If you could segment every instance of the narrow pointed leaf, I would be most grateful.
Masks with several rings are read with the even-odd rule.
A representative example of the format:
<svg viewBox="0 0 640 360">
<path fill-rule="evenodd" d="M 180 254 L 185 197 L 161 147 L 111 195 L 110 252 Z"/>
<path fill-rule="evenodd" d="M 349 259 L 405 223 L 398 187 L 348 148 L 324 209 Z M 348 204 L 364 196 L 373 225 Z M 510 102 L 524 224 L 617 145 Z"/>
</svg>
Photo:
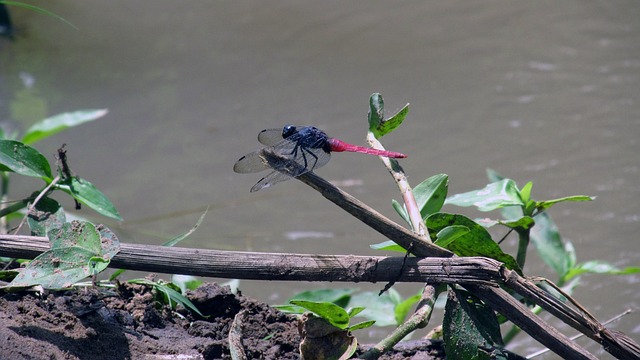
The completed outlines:
<svg viewBox="0 0 640 360">
<path fill-rule="evenodd" d="M 622 269 L 615 266 L 606 262 L 597 260 L 588 261 L 578 265 L 570 270 L 569 270 L 564 279 L 564 280 L 568 280 L 574 277 L 584 273 L 589 273 L 611 275 L 625 275 L 639 273 L 640 271 L 640 267 L 629 267 Z"/>
<path fill-rule="evenodd" d="M 78 28 L 74 25 L 64 18 L 52 12 L 40 7 L 34 5 L 28 4 L 22 1 L 11 1 L 7 0 L 0 3 L 13 6 L 21 7 L 37 12 L 50 16 L 59 20 L 65 23 L 74 29 L 78 30 Z"/>
<path fill-rule="evenodd" d="M 543 211 L 556 204 L 562 202 L 574 202 L 593 201 L 596 197 L 589 196 L 583 195 L 578 195 L 574 196 L 571 196 L 555 199 L 537 202 L 536 207 L 539 211 Z"/>
<path fill-rule="evenodd" d="M 405 206 L 394 199 L 392 199 L 392 206 L 394 209 L 398 214 L 407 224 L 411 225 L 411 222 Z"/>
<path fill-rule="evenodd" d="M 533 184 L 530 180 L 520 191 L 520 196 L 523 202 L 528 202 L 531 198 L 531 192 Z"/>
<path fill-rule="evenodd" d="M 413 307 L 419 302 L 421 298 L 421 294 L 419 293 L 409 297 L 400 303 L 395 307 L 394 312 L 395 320 L 397 324 L 402 324 Z"/>
<path fill-rule="evenodd" d="M 348 328 L 349 331 L 353 331 L 362 329 L 367 328 L 372 326 L 377 322 L 374 320 L 367 320 L 369 321 L 365 321 L 361 322 L 349 327 Z"/>
<path fill-rule="evenodd" d="M 370 109 L 368 117 L 369 125 L 369 129 L 375 134 L 374 130 L 384 121 L 384 101 L 381 94 L 375 93 L 370 96 L 369 104 L 370 102 Z"/>
<path fill-rule="evenodd" d="M 350 309 L 349 310 L 348 312 L 349 318 L 352 318 L 357 315 L 364 310 L 365 310 L 365 307 L 360 306 L 358 307 L 354 307 Z"/>
<path fill-rule="evenodd" d="M 386 241 L 381 243 L 370 245 L 370 249 L 371 248 L 375 250 L 390 251 L 394 251 L 398 252 L 405 253 L 408 251 L 402 247 L 394 242 L 390 240 Z"/>
<path fill-rule="evenodd" d="M 30 144 L 74 126 L 97 119 L 106 115 L 108 111 L 105 109 L 99 109 L 97 110 L 84 110 L 73 112 L 63 113 L 43 120 L 31 126 L 25 133 L 22 140 L 25 144 Z"/>
<path fill-rule="evenodd" d="M 189 299 L 179 292 L 175 290 L 166 284 L 161 283 L 152 281 L 145 279 L 135 279 L 127 281 L 130 283 L 139 284 L 150 286 L 163 293 L 164 293 L 168 300 L 171 302 L 177 303 L 203 317 L 205 317 Z"/>
<path fill-rule="evenodd" d="M 385 135 L 390 133 L 399 127 L 406 117 L 408 113 L 409 109 L 409 104 L 406 104 L 399 112 L 395 114 L 390 118 L 381 123 L 373 132 L 376 138 L 379 138 Z"/>
<path fill-rule="evenodd" d="M 209 207 L 208 206 L 202 215 L 201 215 L 199 219 L 196 223 L 190 230 L 185 233 L 170 240 L 162 244 L 162 246 L 172 247 L 180 242 L 190 235 L 200 226 L 204 219 L 209 209 Z"/>
</svg>

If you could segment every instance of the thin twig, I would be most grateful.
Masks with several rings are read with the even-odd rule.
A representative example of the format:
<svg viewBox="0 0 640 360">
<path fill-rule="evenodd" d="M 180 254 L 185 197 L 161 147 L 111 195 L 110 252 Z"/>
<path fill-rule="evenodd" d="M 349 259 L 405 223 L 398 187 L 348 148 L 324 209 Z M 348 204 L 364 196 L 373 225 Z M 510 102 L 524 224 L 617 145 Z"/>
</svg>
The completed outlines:
<svg viewBox="0 0 640 360">
<path fill-rule="evenodd" d="M 630 309 L 626 309 L 625 311 L 602 323 L 602 325 L 607 325 L 633 312 L 634 311 Z M 526 359 L 531 359 L 550 351 L 550 349 L 549 348 L 545 348 L 530 354 L 526 356 Z M 570 337 L 571 340 L 575 340 L 583 336 L 586 334 L 580 333 Z"/>
<path fill-rule="evenodd" d="M 433 285 L 427 285 L 422 294 L 420 303 L 416 311 L 411 315 L 409 319 L 402 324 L 389 335 L 365 352 L 360 358 L 365 359 L 376 359 L 385 352 L 390 351 L 395 345 L 412 332 L 419 328 L 426 326 L 434 308 L 435 302 L 439 293 Z"/>
<path fill-rule="evenodd" d="M 26 213 L 22 219 L 18 226 L 14 232 L 14 235 L 18 233 L 28 217 L 31 212 L 35 207 L 40 200 L 48 193 L 53 186 L 57 184 L 60 179 L 60 174 L 54 178 L 52 182 L 44 188 L 34 200 L 33 202 L 28 205 Z"/>
</svg>

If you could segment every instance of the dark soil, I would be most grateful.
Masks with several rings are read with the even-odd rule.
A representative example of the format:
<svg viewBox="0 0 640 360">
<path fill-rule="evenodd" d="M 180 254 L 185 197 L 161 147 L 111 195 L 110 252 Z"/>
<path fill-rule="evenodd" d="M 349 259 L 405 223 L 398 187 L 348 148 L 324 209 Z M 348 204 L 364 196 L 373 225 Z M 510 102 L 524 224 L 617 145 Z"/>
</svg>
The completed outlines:
<svg viewBox="0 0 640 360">
<path fill-rule="evenodd" d="M 300 342 L 297 317 L 285 314 L 253 299 L 233 294 L 227 289 L 214 284 L 207 284 L 188 294 L 189 298 L 206 317 L 205 319 L 184 309 L 172 310 L 154 300 L 155 293 L 148 287 L 141 285 L 121 284 L 115 289 L 93 288 L 65 291 L 40 293 L 33 291 L 3 294 L 0 300 L 0 359 L 213 359 L 231 359 L 228 336 L 235 315 L 243 309 L 247 315 L 241 329 L 242 343 L 247 359 L 299 359 L 298 347 Z M 429 346 L 429 341 L 384 355 L 381 359 L 423 359 L 444 358 L 439 346 Z"/>
</svg>

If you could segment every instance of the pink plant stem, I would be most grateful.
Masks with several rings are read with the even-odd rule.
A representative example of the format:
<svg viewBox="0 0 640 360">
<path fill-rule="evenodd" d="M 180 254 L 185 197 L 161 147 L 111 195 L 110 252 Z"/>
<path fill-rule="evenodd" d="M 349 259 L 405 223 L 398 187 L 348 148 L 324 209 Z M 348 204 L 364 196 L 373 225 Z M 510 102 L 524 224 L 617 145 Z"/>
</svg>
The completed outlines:
<svg viewBox="0 0 640 360">
<path fill-rule="evenodd" d="M 424 241 L 431 243 L 430 238 L 426 234 L 426 227 L 423 221 L 410 185 L 403 170 L 396 160 L 394 160 L 384 157 L 380 158 L 396 181 L 402 194 L 405 205 L 407 209 L 412 226 L 413 231 L 422 237 Z M 368 132 L 367 141 L 373 149 L 384 150 L 384 148 L 371 132 Z M 396 164 L 391 164 L 393 160 Z"/>
</svg>

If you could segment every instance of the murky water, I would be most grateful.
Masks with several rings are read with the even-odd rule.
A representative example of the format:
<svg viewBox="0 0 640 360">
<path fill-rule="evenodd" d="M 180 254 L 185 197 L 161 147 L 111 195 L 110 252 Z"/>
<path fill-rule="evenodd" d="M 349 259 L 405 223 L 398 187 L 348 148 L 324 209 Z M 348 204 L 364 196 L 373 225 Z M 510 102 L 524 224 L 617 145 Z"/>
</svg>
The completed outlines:
<svg viewBox="0 0 640 360">
<path fill-rule="evenodd" d="M 291 124 L 313 124 L 346 141 L 364 144 L 369 94 L 382 92 L 389 112 L 411 102 L 410 115 L 401 129 L 382 140 L 388 149 L 410 154 L 402 163 L 414 184 L 436 173 L 449 173 L 451 194 L 481 187 L 486 183 L 485 168 L 493 168 L 521 183 L 532 180 L 536 199 L 578 194 L 598 195 L 594 203 L 560 205 L 550 211 L 564 236 L 576 245 L 579 261 L 601 259 L 622 267 L 640 264 L 640 248 L 637 237 L 640 226 L 640 162 L 638 158 L 640 125 L 640 6 L 637 2 L 406 2 L 246 2 L 207 3 L 192 1 L 82 1 L 47 2 L 46 7 L 78 26 L 78 31 L 51 17 L 18 9 L 13 12 L 19 38 L 12 43 L 0 39 L 0 119 L 20 124 L 23 128 L 48 115 L 84 108 L 109 108 L 109 116 L 37 144 L 39 149 L 50 156 L 65 142 L 75 171 L 107 193 L 127 220 L 122 225 L 110 224 L 124 241 L 158 244 L 192 226 L 206 206 L 212 206 L 202 227 L 184 242 L 184 246 L 257 251 L 350 254 L 372 254 L 367 245 L 385 240 L 296 180 L 251 195 L 248 190 L 261 176 L 237 175 L 231 169 L 236 158 L 259 147 L 255 137 L 260 129 Z M 392 181 L 376 158 L 352 154 L 335 154 L 330 164 L 318 172 L 322 177 L 345 184 L 345 189 L 395 220 L 389 199 L 399 197 Z M 586 276 L 576 295 L 602 321 L 640 304 L 639 277 Z M 297 291 L 325 284 L 306 284 L 242 282 L 244 293 L 276 304 Z M 636 312 L 612 326 L 640 338 L 640 317 Z M 526 272 L 552 276 L 533 255 Z M 14 196 L 23 195 L 34 184 L 14 183 Z M 400 289 L 407 295 L 417 288 L 403 285 Z M 537 345 L 520 345 L 524 353 Z M 362 289 L 377 289 L 381 286 L 361 285 Z"/>
</svg>

